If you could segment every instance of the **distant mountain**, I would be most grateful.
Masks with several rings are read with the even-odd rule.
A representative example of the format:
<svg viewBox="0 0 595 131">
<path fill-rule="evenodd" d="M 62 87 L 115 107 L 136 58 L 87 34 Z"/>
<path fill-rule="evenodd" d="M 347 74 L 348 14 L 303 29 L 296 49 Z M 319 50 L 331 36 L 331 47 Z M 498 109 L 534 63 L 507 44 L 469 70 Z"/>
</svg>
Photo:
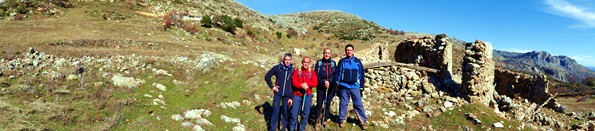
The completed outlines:
<svg viewBox="0 0 595 131">
<path fill-rule="evenodd" d="M 593 71 L 595 71 L 595 66 L 588 66 L 590 67 L 586 67 Z"/>
<path fill-rule="evenodd" d="M 579 80 L 579 81 L 589 76 L 595 76 L 595 72 L 591 71 L 593 70 L 579 64 L 573 59 L 569 57 L 565 56 L 553 56 L 547 52 L 543 51 L 536 51 L 524 53 L 519 53 L 503 51 L 495 50 L 494 53 L 494 59 L 497 65 L 503 67 L 513 70 L 536 74 L 539 73 L 544 73 L 551 76 L 556 79 L 567 82 L 572 81 Z"/>
</svg>

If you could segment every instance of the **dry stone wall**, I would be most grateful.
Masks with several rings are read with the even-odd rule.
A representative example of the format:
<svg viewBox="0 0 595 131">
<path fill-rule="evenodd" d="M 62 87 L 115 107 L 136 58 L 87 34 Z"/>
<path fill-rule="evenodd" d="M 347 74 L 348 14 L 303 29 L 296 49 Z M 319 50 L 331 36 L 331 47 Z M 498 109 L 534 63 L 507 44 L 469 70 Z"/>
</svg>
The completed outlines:
<svg viewBox="0 0 595 131">
<path fill-rule="evenodd" d="M 394 56 L 396 62 L 409 63 L 441 70 L 441 74 L 437 76 L 438 78 L 445 81 L 451 79 L 452 73 L 452 43 L 448 42 L 446 35 L 438 35 L 433 38 L 429 37 L 424 37 L 420 38 L 412 37 L 408 38 L 406 41 L 399 43 L 396 49 Z"/>
<path fill-rule="evenodd" d="M 495 89 L 499 95 L 504 95 L 514 98 L 519 97 L 538 104 L 541 105 L 553 96 L 548 90 L 548 82 L 547 76 L 543 75 L 534 76 L 532 75 L 514 72 L 509 70 L 501 69 L 495 69 L 495 79 L 496 85 Z M 555 109 L 553 110 L 563 111 L 563 107 L 557 103 L 555 99 L 551 99 L 544 107 Z"/>
<path fill-rule="evenodd" d="M 477 40 L 473 43 L 467 43 L 466 46 L 465 55 L 463 63 L 463 73 L 462 92 L 466 100 L 473 103 L 474 102 L 481 103 L 487 105 L 493 100 L 494 90 L 493 82 L 494 84 L 494 75 L 495 65 L 492 59 L 493 49 L 490 43 L 479 41 L 481 40 Z"/>
</svg>

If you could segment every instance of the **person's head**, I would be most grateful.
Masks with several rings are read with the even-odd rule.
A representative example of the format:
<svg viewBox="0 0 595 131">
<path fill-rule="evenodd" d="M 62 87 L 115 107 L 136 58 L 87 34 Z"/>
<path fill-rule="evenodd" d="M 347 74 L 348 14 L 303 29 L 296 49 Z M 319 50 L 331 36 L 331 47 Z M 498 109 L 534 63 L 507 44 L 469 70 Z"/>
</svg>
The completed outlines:
<svg viewBox="0 0 595 131">
<path fill-rule="evenodd" d="M 354 55 L 354 46 L 351 44 L 347 44 L 345 47 L 345 53 L 347 57 L 353 57 Z"/>
<path fill-rule="evenodd" d="M 283 64 L 286 66 L 290 66 L 290 65 L 292 62 L 292 55 L 289 53 L 287 53 L 283 55 Z"/>
<path fill-rule="evenodd" d="M 306 57 L 303 57 L 302 62 L 302 67 L 305 68 L 309 68 L 310 66 L 311 60 L 308 56 L 304 56 Z"/>
<path fill-rule="evenodd" d="M 330 54 L 332 53 L 330 48 L 325 48 L 323 51 L 323 59 L 327 59 L 326 60 L 330 59 L 332 55 Z"/>
</svg>

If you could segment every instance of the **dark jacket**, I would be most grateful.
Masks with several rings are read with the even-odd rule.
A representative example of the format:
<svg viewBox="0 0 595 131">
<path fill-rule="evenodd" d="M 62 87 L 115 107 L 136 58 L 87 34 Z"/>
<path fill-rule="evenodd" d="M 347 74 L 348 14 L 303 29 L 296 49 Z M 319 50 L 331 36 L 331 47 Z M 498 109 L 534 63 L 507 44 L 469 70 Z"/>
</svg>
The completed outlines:
<svg viewBox="0 0 595 131">
<path fill-rule="evenodd" d="M 331 59 L 325 60 L 326 59 L 321 59 L 316 62 L 315 69 L 316 73 L 318 77 L 318 87 L 322 89 L 324 89 L 324 81 L 327 80 L 330 82 L 332 88 L 335 85 L 334 80 L 335 82 L 334 77 L 336 75 L 332 75 L 335 73 L 336 62 Z"/>
<path fill-rule="evenodd" d="M 292 76 L 294 70 L 293 69 L 291 64 L 289 67 L 284 66 L 281 62 L 281 64 L 275 66 L 268 71 L 264 78 L 268 86 L 272 89 L 272 87 L 276 85 L 279 86 L 279 92 L 275 92 L 275 95 L 293 97 L 293 93 L 291 87 L 292 82 L 291 81 L 291 74 Z M 275 85 L 272 84 L 271 77 L 274 76 L 276 77 L 275 83 L 276 81 Z"/>
<path fill-rule="evenodd" d="M 336 67 L 335 76 L 335 82 L 340 86 L 342 86 L 348 88 L 364 88 L 365 79 L 364 78 L 364 70 L 362 62 L 357 58 L 355 56 L 350 58 L 349 57 L 345 57 L 341 59 L 338 63 L 338 66 Z"/>
</svg>

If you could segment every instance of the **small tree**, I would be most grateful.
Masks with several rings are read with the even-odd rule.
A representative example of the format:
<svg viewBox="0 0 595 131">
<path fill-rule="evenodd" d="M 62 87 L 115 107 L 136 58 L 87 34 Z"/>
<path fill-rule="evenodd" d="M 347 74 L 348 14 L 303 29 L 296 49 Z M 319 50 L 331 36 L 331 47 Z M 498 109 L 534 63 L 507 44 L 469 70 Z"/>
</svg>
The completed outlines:
<svg viewBox="0 0 595 131">
<path fill-rule="evenodd" d="M 200 25 L 207 28 L 211 28 L 213 27 L 213 23 L 211 19 L 210 15 L 205 15 L 203 16 L 202 17 L 200 23 L 202 24 Z"/>
</svg>

